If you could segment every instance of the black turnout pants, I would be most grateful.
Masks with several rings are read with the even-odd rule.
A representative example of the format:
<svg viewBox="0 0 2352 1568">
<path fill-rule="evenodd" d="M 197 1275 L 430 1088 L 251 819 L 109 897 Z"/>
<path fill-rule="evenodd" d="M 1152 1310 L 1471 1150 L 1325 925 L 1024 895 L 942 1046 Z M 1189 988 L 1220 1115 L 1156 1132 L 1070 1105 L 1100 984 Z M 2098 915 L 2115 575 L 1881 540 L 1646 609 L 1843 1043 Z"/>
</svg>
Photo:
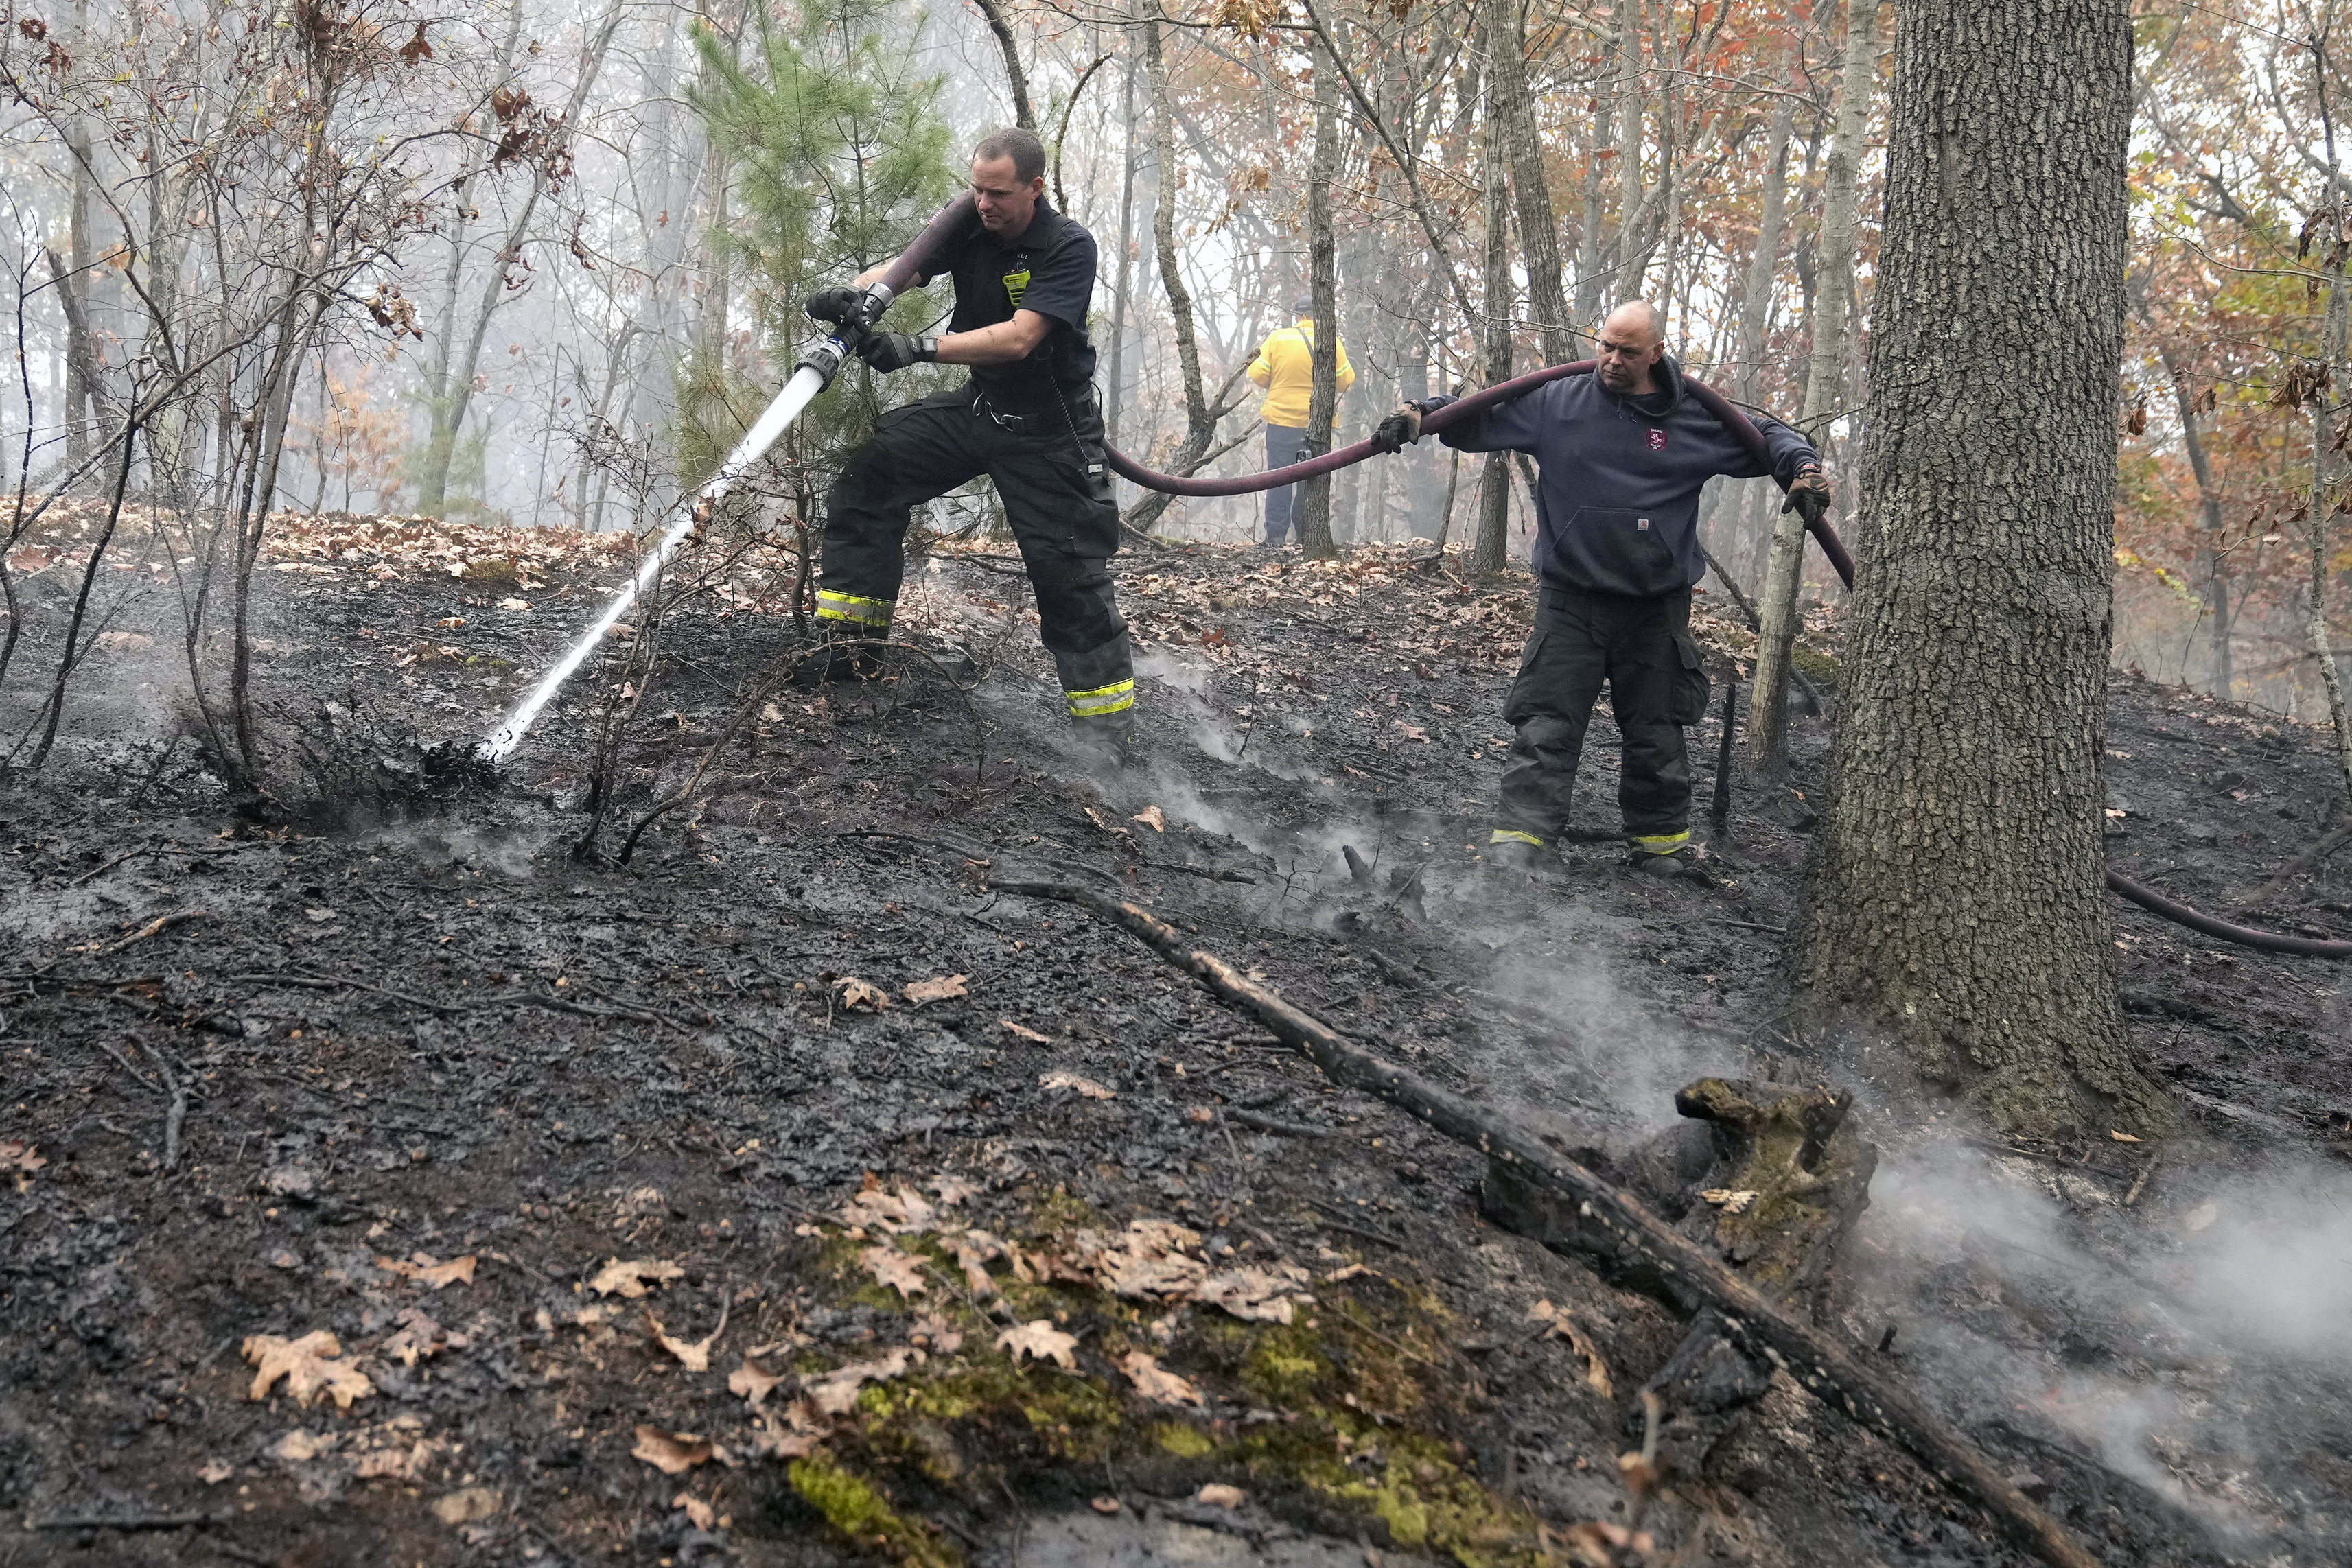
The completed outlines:
<svg viewBox="0 0 2352 1568">
<path fill-rule="evenodd" d="M 1032 584 L 1041 618 L 1041 641 L 1055 658 L 1074 719 L 1122 718 L 1132 703 L 1132 673 L 1127 627 L 1118 610 L 1108 559 L 1118 548 L 1118 518 L 1105 463 L 1099 408 L 1090 388 L 1070 392 L 1044 410 L 1007 411 L 969 385 L 885 413 L 873 438 L 854 453 L 829 495 L 823 542 L 819 617 L 876 637 L 886 632 L 902 584 L 902 544 L 913 505 L 932 499 L 984 473 L 996 487 Z"/>
<path fill-rule="evenodd" d="M 1605 680 L 1622 741 L 1619 797 L 1624 831 L 1648 850 L 1672 850 L 1686 841 L 1693 783 L 1682 729 L 1705 713 L 1709 683 L 1689 628 L 1691 596 L 1687 590 L 1655 599 L 1575 591 L 1546 584 L 1540 589 L 1534 628 L 1506 705 L 1504 718 L 1517 730 L 1502 777 L 1495 838 L 1552 843 L 1568 822 L 1573 782 L 1591 710 Z"/>
</svg>

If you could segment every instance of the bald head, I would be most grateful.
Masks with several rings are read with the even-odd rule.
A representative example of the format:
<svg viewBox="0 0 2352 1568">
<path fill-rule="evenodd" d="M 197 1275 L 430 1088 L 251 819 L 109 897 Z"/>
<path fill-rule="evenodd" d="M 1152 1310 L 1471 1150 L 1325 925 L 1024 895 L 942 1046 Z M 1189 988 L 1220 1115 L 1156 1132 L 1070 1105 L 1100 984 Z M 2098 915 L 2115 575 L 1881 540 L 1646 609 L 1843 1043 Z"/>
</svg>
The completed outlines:
<svg viewBox="0 0 2352 1568">
<path fill-rule="evenodd" d="M 1604 320 L 1604 333 L 1614 328 L 1628 336 L 1639 336 L 1650 344 L 1663 345 L 1666 324 L 1664 311 L 1646 301 L 1633 300 L 1622 303 L 1612 309 Z"/>
<path fill-rule="evenodd" d="M 1664 351 L 1664 313 L 1647 302 L 1636 300 L 1619 305 L 1607 315 L 1595 346 L 1596 374 L 1606 388 L 1619 395 L 1642 396 L 1658 390 L 1654 371 Z"/>
</svg>

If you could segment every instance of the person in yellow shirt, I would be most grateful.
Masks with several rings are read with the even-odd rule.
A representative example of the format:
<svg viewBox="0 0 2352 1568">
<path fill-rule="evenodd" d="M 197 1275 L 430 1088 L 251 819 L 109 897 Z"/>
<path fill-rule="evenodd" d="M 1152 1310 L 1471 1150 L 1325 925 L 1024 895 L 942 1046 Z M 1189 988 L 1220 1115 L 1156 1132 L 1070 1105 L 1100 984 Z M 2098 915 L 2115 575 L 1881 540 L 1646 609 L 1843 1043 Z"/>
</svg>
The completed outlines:
<svg viewBox="0 0 2352 1568">
<path fill-rule="evenodd" d="M 1276 468 L 1300 462 L 1315 454 L 1306 438 L 1313 376 L 1314 303 L 1311 295 L 1302 295 L 1291 304 L 1294 325 L 1270 332 L 1246 371 L 1252 381 L 1268 392 L 1259 413 L 1266 426 L 1267 467 Z M 1269 550 L 1282 548 L 1291 528 L 1297 486 L 1292 485 L 1266 492 L 1265 544 Z M 1336 345 L 1337 391 L 1343 395 L 1357 379 L 1343 343 Z"/>
</svg>

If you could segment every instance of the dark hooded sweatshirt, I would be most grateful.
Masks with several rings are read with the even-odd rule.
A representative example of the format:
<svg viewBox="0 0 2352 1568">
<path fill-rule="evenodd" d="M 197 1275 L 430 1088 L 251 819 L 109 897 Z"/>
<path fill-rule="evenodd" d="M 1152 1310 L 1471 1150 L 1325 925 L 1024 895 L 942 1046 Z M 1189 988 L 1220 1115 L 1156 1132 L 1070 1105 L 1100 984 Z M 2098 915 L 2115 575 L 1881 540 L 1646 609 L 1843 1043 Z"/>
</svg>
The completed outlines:
<svg viewBox="0 0 2352 1568">
<path fill-rule="evenodd" d="M 1516 451 L 1531 455 L 1539 465 L 1534 565 L 1541 581 L 1577 591 L 1646 598 L 1673 594 L 1699 582 L 1706 570 L 1697 539 L 1696 520 L 1701 488 L 1711 476 L 1793 478 L 1800 469 L 1819 461 L 1815 449 L 1795 431 L 1768 417 L 1752 415 L 1776 461 L 1770 470 L 1759 466 L 1745 444 L 1686 393 L 1683 374 L 1672 357 L 1662 357 L 1653 374 L 1661 390 L 1643 397 L 1621 397 L 1591 373 L 1560 378 L 1442 433 L 1444 444 L 1464 452 Z"/>
</svg>

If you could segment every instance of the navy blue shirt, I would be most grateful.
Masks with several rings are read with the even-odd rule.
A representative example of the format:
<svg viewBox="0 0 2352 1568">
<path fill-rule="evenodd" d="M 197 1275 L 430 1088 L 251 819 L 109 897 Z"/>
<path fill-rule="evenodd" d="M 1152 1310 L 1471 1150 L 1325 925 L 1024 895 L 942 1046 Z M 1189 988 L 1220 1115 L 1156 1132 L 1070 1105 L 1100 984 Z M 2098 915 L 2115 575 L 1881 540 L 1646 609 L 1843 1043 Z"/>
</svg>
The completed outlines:
<svg viewBox="0 0 2352 1568">
<path fill-rule="evenodd" d="M 1785 483 L 1819 455 L 1796 431 L 1765 416 L 1752 416 L 1775 460 L 1770 470 L 1760 466 L 1744 443 L 1686 393 L 1679 366 L 1664 356 L 1653 372 L 1662 389 L 1640 399 L 1620 396 L 1591 373 L 1560 378 L 1442 433 L 1442 443 L 1462 452 L 1516 451 L 1534 455 L 1539 466 L 1533 564 L 1542 580 L 1576 591 L 1656 598 L 1696 585 L 1706 573 L 1696 527 L 1701 489 L 1710 476 L 1775 477 Z"/>
<path fill-rule="evenodd" d="M 974 214 L 942 248 L 924 283 L 943 273 L 953 277 L 956 298 L 949 330 L 966 332 L 1009 321 L 1019 308 L 1037 311 L 1052 323 L 1047 334 L 1028 356 L 1015 362 L 971 368 L 971 384 L 1012 406 L 1053 406 L 1057 387 L 1066 397 L 1091 385 L 1097 360 L 1087 334 L 1087 319 L 1098 255 L 1095 239 L 1082 225 L 1056 212 L 1041 198 L 1025 232 L 1011 246 L 1001 245 Z"/>
</svg>

